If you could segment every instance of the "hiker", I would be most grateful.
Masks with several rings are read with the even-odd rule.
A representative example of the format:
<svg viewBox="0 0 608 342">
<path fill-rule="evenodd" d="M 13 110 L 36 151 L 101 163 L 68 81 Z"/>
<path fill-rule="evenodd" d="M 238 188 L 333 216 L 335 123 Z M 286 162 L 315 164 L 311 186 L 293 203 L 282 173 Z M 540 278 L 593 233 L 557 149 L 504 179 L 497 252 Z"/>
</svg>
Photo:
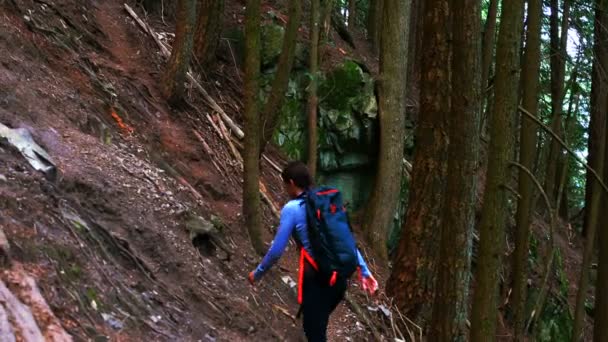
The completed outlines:
<svg viewBox="0 0 608 342">
<path fill-rule="evenodd" d="M 301 162 L 290 162 L 281 174 L 285 190 L 291 199 L 282 209 L 279 227 L 272 245 L 258 267 L 248 275 L 248 279 L 253 286 L 276 262 L 282 255 L 290 237 L 293 237 L 300 250 L 300 264 L 298 288 L 298 301 L 301 306 L 298 314 L 303 313 L 303 328 L 308 341 L 315 342 L 327 341 L 326 334 L 329 316 L 344 297 L 350 275 L 358 271 L 363 290 L 373 295 L 378 287 L 378 283 L 372 275 L 355 243 L 346 214 L 346 210 L 341 204 L 341 196 L 337 190 L 332 188 L 312 189 L 313 181 L 306 165 Z M 332 240 L 333 244 L 322 244 L 321 240 L 325 241 Z M 315 224 L 318 230 L 309 228 L 309 224 Z M 323 234 L 323 239 L 318 238 Z"/>
</svg>

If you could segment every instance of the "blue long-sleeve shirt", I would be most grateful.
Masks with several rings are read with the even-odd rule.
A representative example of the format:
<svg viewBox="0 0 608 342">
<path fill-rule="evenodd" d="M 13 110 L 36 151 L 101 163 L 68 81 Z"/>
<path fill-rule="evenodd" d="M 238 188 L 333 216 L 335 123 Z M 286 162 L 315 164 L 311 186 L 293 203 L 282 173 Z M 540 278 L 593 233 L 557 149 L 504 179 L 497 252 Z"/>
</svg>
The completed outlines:
<svg viewBox="0 0 608 342">
<path fill-rule="evenodd" d="M 274 265 L 282 255 L 286 247 L 290 237 L 294 236 L 301 243 L 303 248 L 314 258 L 311 247 L 307 229 L 306 213 L 306 209 L 302 199 L 294 199 L 285 204 L 281 212 L 280 223 L 279 227 L 271 246 L 264 258 L 255 271 L 255 278 L 258 279 Z M 367 277 L 372 275 L 359 250 L 357 250 L 358 259 L 361 270 L 362 276 Z"/>
</svg>

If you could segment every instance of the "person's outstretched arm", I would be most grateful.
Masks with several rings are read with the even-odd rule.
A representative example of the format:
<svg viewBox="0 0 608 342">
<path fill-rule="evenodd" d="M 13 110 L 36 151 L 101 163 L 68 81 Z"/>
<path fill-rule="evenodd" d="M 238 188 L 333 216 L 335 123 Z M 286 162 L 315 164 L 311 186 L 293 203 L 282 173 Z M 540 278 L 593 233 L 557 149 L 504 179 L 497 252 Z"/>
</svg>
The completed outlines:
<svg viewBox="0 0 608 342">
<path fill-rule="evenodd" d="M 370 294 L 374 294 L 378 288 L 378 284 L 376 280 L 373 276 L 366 263 L 362 255 L 357 248 L 357 253 L 359 265 L 360 279 L 362 287 L 364 291 L 368 291 Z"/>
<path fill-rule="evenodd" d="M 256 269 L 249 274 L 249 279 L 252 283 L 260 279 L 278 260 L 282 255 L 292 234 L 295 224 L 295 208 L 289 204 L 284 206 L 281 212 L 280 225 L 270 248 L 260 264 L 258 265 Z"/>
</svg>

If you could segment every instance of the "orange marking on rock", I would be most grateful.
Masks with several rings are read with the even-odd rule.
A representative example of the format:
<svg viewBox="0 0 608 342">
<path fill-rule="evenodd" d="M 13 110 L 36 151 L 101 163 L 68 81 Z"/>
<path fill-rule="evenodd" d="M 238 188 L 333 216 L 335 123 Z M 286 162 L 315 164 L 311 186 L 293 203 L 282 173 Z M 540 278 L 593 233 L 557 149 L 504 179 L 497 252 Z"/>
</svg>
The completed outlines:
<svg viewBox="0 0 608 342">
<path fill-rule="evenodd" d="M 115 110 L 112 110 L 111 113 L 112 118 L 115 120 L 120 129 L 127 133 L 133 133 L 134 129 L 130 126 L 124 123 L 124 122 L 121 117 L 117 114 Z"/>
</svg>

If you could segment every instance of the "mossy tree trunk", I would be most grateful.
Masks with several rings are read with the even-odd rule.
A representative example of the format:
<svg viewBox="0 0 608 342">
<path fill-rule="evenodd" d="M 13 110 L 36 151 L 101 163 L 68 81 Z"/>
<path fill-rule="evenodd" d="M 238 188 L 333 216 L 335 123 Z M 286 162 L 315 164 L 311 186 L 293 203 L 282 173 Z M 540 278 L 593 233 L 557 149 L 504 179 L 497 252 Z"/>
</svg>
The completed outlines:
<svg viewBox="0 0 608 342">
<path fill-rule="evenodd" d="M 200 0 L 198 8 L 198 17 L 195 31 L 194 46 L 194 54 L 198 63 L 204 68 L 210 65 L 214 60 L 216 50 L 219 43 L 223 18 L 224 0 Z"/>
<path fill-rule="evenodd" d="M 449 153 L 447 182 L 441 228 L 440 256 L 438 264 L 438 273 L 433 306 L 431 329 L 429 341 L 466 341 L 469 298 L 470 268 L 471 261 L 473 228 L 475 223 L 476 191 L 479 141 L 480 95 L 480 56 L 481 52 L 480 37 L 480 0 L 452 0 L 452 33 L 453 31 L 451 114 L 449 125 Z"/>
<path fill-rule="evenodd" d="M 608 97 L 608 79 L 605 72 L 608 67 L 608 47 L 605 43 L 608 39 L 608 0 L 596 0 L 596 6 L 594 32 L 594 58 L 592 75 L 590 135 L 590 139 L 596 139 L 593 143 L 593 168 L 598 174 L 602 176 L 605 162 L 606 136 Z M 579 280 L 575 311 L 572 342 L 577 342 L 581 340 L 586 318 L 585 304 L 589 280 L 589 270 L 594 253 L 597 229 L 601 223 L 606 221 L 600 212 L 603 189 L 593 176 L 590 180 L 591 185 L 590 198 L 585 205 L 588 217 L 585 222 L 586 240 Z M 592 158 L 591 150 L 588 158 Z"/>
<path fill-rule="evenodd" d="M 318 149 L 317 126 L 317 121 L 318 100 L 317 93 L 318 73 L 319 51 L 320 27 L 320 0 L 311 0 L 310 40 L 309 71 L 311 76 L 310 83 L 308 87 L 307 115 L 308 131 L 308 167 L 314 180 L 317 170 L 317 153 Z"/>
<path fill-rule="evenodd" d="M 162 90 L 163 94 L 171 104 L 179 104 L 183 99 L 185 87 L 186 76 L 189 66 L 193 48 L 193 36 L 196 17 L 196 0 L 178 0 L 177 6 L 175 38 L 172 48 L 172 52 L 166 69 L 162 78 Z"/>
<path fill-rule="evenodd" d="M 514 333 L 516 342 L 523 340 L 526 317 L 525 307 L 527 292 L 528 266 L 528 252 L 532 206 L 534 195 L 532 179 L 524 174 L 520 174 L 518 181 L 518 192 L 520 196 L 517 206 L 516 219 L 515 247 L 512 258 L 513 292 L 512 303 L 514 315 Z M 522 82 L 523 91 L 522 98 L 522 106 L 533 115 L 538 116 L 538 106 L 541 36 L 542 0 L 528 0 L 528 11 L 527 40 L 523 59 Z M 519 162 L 529 170 L 533 170 L 537 143 L 537 125 L 524 115 L 521 122 Z"/>
<path fill-rule="evenodd" d="M 596 297 L 594 309 L 594 342 L 601 342 L 608 341 L 608 251 L 608 227 L 605 226 L 605 213 L 608 212 L 608 194 L 601 189 L 598 190 L 602 192 L 600 204 L 604 218 L 600 219 L 604 222 L 599 231 L 599 252 L 598 275 L 595 286 Z M 608 125 L 606 129 L 605 147 L 604 164 L 603 181 L 608 182 Z"/>
<path fill-rule="evenodd" d="M 408 205 L 400 239 L 393 261 L 393 269 L 387 284 L 387 293 L 395 298 L 396 304 L 402 312 L 412 318 L 417 318 L 425 326 L 430 317 L 432 300 L 435 284 L 436 264 L 439 252 L 442 200 L 444 192 L 447 169 L 447 154 L 448 144 L 447 119 L 450 109 L 450 31 L 448 6 L 449 0 L 428 0 L 425 4 L 423 28 L 424 42 L 433 48 L 422 49 L 421 78 L 421 113 L 416 130 L 416 143 L 414 155 L 412 176 L 410 185 Z"/>
<path fill-rule="evenodd" d="M 260 134 L 261 130 L 260 123 L 258 98 L 259 90 L 260 54 L 260 0 L 248 0 L 246 5 L 245 22 L 245 61 L 244 100 L 245 104 L 244 117 L 245 124 L 243 186 L 243 198 L 242 202 L 244 222 L 247 227 L 250 239 L 254 249 L 258 254 L 263 254 L 265 250 L 261 235 L 262 227 L 259 188 L 260 168 L 259 160 L 260 148 Z"/>
<path fill-rule="evenodd" d="M 513 123 L 514 114 L 517 110 L 519 77 L 520 45 L 524 5 L 523 0 L 510 0 L 509 5 L 502 8 L 497 48 L 495 94 L 494 108 L 490 122 L 490 139 L 488 164 L 480 227 L 480 242 L 475 275 L 476 281 L 472 313 L 471 342 L 490 342 L 496 340 L 496 322 L 498 311 L 498 285 L 502 254 L 504 253 L 505 230 L 508 205 L 508 191 L 505 186 L 510 180 L 509 162 L 512 157 Z"/>
<path fill-rule="evenodd" d="M 298 0 L 290 0 L 288 13 L 289 19 L 276 72 L 269 95 L 262 114 L 260 145 L 260 154 L 264 151 L 266 145 L 272 137 L 279 123 L 279 114 L 283 104 L 288 85 L 289 78 L 295 56 L 295 52 L 297 33 L 301 18 L 301 13 L 302 3 Z"/>
<path fill-rule="evenodd" d="M 383 39 L 381 43 L 380 64 L 380 75 L 378 83 L 380 136 L 377 171 L 373 190 L 369 200 L 368 208 L 363 223 L 363 229 L 377 254 L 383 261 L 387 261 L 387 244 L 388 228 L 392 223 L 400 191 L 403 152 L 405 139 L 405 92 L 407 69 L 407 54 L 408 38 L 407 31 L 411 0 L 385 0 L 382 30 Z"/>
</svg>

